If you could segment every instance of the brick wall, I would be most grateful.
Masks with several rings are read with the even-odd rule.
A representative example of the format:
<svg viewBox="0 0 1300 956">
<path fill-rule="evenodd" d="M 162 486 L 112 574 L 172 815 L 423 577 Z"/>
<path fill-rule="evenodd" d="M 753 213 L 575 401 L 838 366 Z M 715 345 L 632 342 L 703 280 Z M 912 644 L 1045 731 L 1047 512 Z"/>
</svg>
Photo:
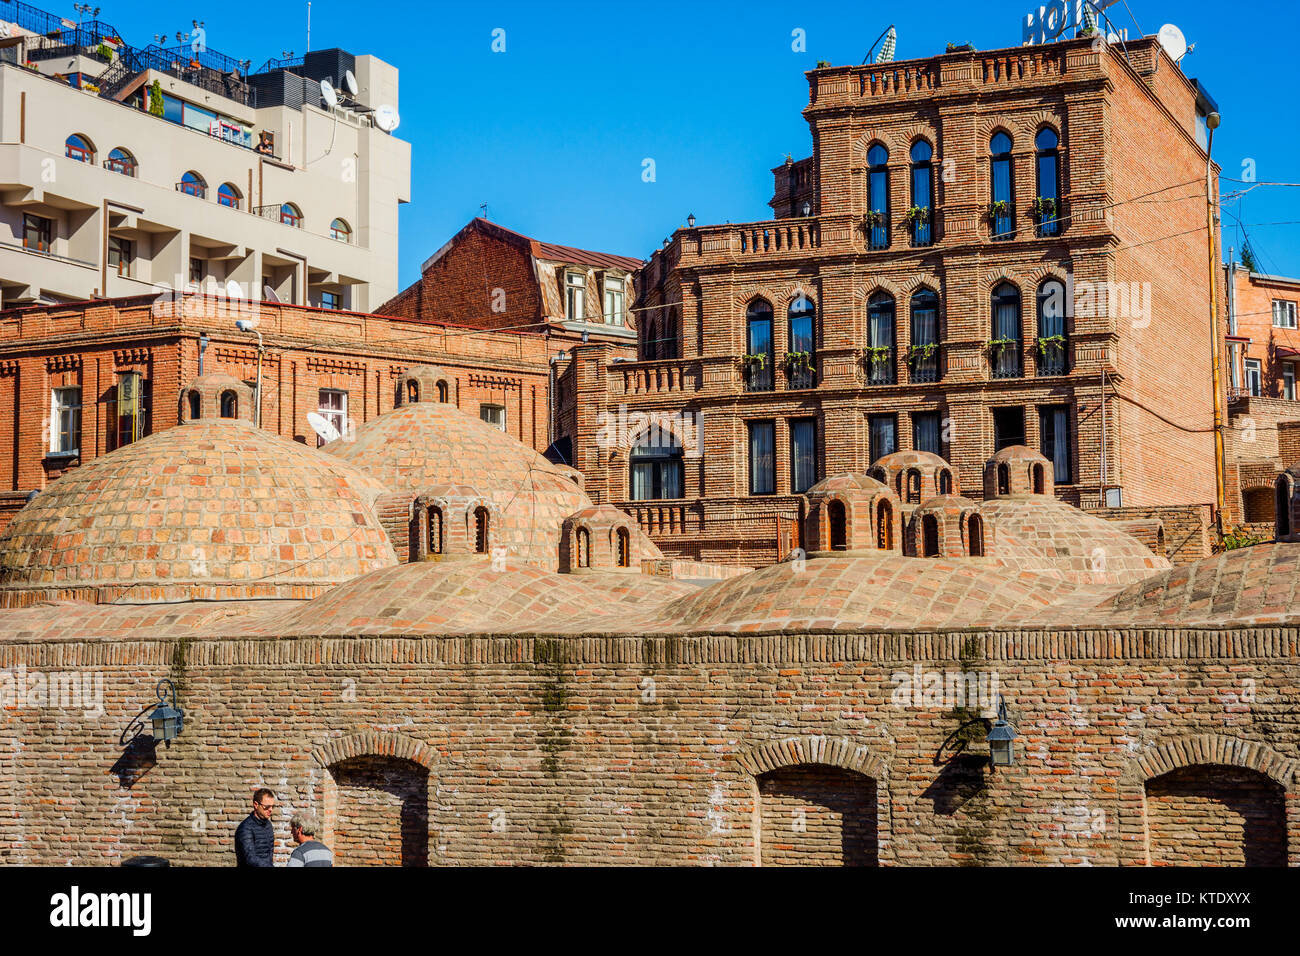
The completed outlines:
<svg viewBox="0 0 1300 956">
<path fill-rule="evenodd" d="M 1146 811 L 1153 866 L 1286 866 L 1287 856 L 1285 829 L 1286 802 L 1283 789 L 1271 780 L 1241 769 L 1217 767 L 1209 771 L 1182 769 L 1146 782 Z"/>
</svg>

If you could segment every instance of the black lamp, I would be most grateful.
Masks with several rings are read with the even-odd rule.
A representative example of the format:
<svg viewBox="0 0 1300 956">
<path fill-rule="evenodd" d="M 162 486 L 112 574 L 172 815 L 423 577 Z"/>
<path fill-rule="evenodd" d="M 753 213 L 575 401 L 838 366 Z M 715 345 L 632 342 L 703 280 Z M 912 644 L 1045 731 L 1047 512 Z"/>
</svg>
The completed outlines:
<svg viewBox="0 0 1300 956">
<path fill-rule="evenodd" d="M 687 219 L 688 227 L 694 228 L 696 223 L 696 218 L 693 213 L 688 215 Z"/>
<path fill-rule="evenodd" d="M 170 679 L 165 678 L 159 681 L 156 690 L 158 705 L 150 715 L 154 740 L 168 742 L 182 732 L 184 715 L 183 711 L 176 706 L 176 692 L 174 684 Z M 164 689 L 164 684 L 170 690 L 170 704 L 167 699 L 167 693 Z"/>
<path fill-rule="evenodd" d="M 994 767 L 1008 767 L 1015 763 L 1015 742 L 1017 735 L 1014 728 L 1007 719 L 1005 700 L 1000 695 L 998 705 L 997 716 L 986 738 L 989 745 L 991 761 Z"/>
</svg>

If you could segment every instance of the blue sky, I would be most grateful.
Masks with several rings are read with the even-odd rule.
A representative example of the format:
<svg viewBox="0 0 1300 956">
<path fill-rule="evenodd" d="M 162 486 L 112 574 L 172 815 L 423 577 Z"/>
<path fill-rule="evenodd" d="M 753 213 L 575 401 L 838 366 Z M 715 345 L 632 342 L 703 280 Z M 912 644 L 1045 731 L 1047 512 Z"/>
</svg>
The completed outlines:
<svg viewBox="0 0 1300 956">
<path fill-rule="evenodd" d="M 676 3 L 427 3 L 314 0 L 311 45 L 375 54 L 401 69 L 401 136 L 412 143 L 412 202 L 402 209 L 400 278 L 403 286 L 418 277 L 419 264 L 488 203 L 492 220 L 540 239 L 644 258 L 692 212 L 704 223 L 767 218 L 772 166 L 812 152 L 807 126 L 800 113 L 808 100 L 804 72 L 822 58 L 835 64 L 860 63 L 875 38 L 892 21 L 898 26 L 898 59 L 942 52 L 947 42 L 971 42 L 980 50 L 1016 45 L 1030 0 L 906 4 Z M 1222 4 L 1203 0 L 1126 0 L 1142 31 L 1153 33 L 1165 22 L 1177 23 L 1197 48 L 1182 64 L 1211 91 L 1224 117 L 1214 145 L 1225 176 L 1242 177 L 1242 162 L 1251 158 L 1260 181 L 1300 182 L 1300 87 L 1294 66 L 1300 11 L 1294 0 L 1254 0 L 1229 22 Z M 146 6 L 108 1 L 100 15 L 137 44 L 158 32 L 188 29 L 190 17 L 205 21 L 209 47 L 255 63 L 306 47 L 306 2 L 258 0 L 252 32 L 248 2 Z M 1243 218 L 1264 271 L 1300 276 L 1300 189 L 1260 186 L 1225 210 Z M 1118 24 L 1138 33 L 1121 2 L 1108 11 Z M 493 29 L 505 29 L 506 52 L 491 52 Z M 807 52 L 792 51 L 792 30 L 806 31 Z M 656 182 L 642 181 L 643 159 L 655 159 Z M 1225 231 L 1225 245 L 1240 244 L 1236 228 Z M 69 16 L 72 3 L 45 7 Z"/>
</svg>

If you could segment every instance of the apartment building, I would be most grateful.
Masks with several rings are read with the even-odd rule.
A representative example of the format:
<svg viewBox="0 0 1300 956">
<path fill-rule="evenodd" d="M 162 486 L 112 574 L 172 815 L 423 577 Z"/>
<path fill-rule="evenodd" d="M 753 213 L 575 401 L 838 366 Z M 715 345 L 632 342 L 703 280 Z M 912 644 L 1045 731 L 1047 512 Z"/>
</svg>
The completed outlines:
<svg viewBox="0 0 1300 956">
<path fill-rule="evenodd" d="M 1214 102 L 1150 37 L 1116 43 L 1085 37 L 1049 44 L 858 66 L 822 67 L 808 73 L 812 155 L 774 169 L 773 219 L 678 229 L 637 277 L 641 346 L 637 361 L 616 360 L 597 346 L 576 347 L 572 379 L 580 466 L 591 494 L 634 513 L 665 551 L 744 563 L 772 560 L 783 549 L 777 534 L 807 508 L 803 492 L 826 475 L 866 472 L 874 461 L 898 451 L 938 454 L 955 466 L 962 495 L 981 496 L 983 463 L 1004 447 L 1027 444 L 1052 460 L 1056 494 L 1068 502 L 1114 515 L 1160 520 L 1160 509 L 1205 509 L 1215 501 L 1208 254 L 1205 222 L 1206 122 Z M 647 442 L 606 425 L 647 419 L 683 424 L 682 434 Z"/>
<path fill-rule="evenodd" d="M 141 295 L 154 290 L 201 290 L 331 309 L 370 310 L 397 292 L 398 206 L 409 200 L 410 145 L 392 134 L 398 107 L 398 70 L 375 57 L 328 49 L 257 67 L 214 50 L 200 31 L 137 47 L 100 20 L 78 24 L 14 0 L 0 0 L 0 304 L 10 306 Z M 322 83 L 343 92 L 330 104 Z"/>
</svg>

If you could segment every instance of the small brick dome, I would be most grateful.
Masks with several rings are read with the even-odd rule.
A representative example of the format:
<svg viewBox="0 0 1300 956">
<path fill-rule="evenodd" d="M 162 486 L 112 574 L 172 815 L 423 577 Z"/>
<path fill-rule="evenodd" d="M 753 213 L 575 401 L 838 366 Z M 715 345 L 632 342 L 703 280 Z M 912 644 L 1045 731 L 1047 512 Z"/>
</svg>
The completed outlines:
<svg viewBox="0 0 1300 956">
<path fill-rule="evenodd" d="M 95 459 L 60 477 L 16 514 L 0 540 L 0 607 L 24 606 L 41 600 L 71 598 L 101 603 L 191 599 L 308 598 L 359 575 L 396 563 L 396 556 L 371 506 L 383 487 L 343 462 L 259 429 L 242 420 L 201 420 L 152 435 Z"/>
<path fill-rule="evenodd" d="M 1022 445 L 1013 445 L 1000 450 L 985 464 L 983 478 L 985 499 L 1025 495 L 1054 496 L 1053 463 L 1037 451 Z"/>
<path fill-rule="evenodd" d="M 406 369 L 399 377 L 396 388 L 396 406 L 421 402 L 455 403 L 457 399 L 457 382 L 455 376 L 440 367 L 431 365 L 418 365 Z"/>
<path fill-rule="evenodd" d="M 979 504 L 967 498 L 954 495 L 945 495 L 926 500 L 916 507 L 909 517 L 905 553 L 920 557 L 983 557 L 989 553 L 993 535 L 991 523 L 983 514 Z"/>
<path fill-rule="evenodd" d="M 418 496 L 437 496 L 437 489 L 456 488 L 471 489 L 487 503 L 490 550 L 505 548 L 505 553 L 547 570 L 559 570 L 564 519 L 594 504 L 575 484 L 566 468 L 557 466 L 511 436 L 448 403 L 422 400 L 408 403 L 356 427 L 352 433 L 328 444 L 321 450 L 360 469 L 394 493 L 405 493 L 412 504 Z M 394 535 L 394 548 L 403 553 L 403 535 Z"/>
<path fill-rule="evenodd" d="M 255 421 L 255 390 L 243 381 L 224 373 L 212 373 L 197 377 L 180 391 L 179 422 L 204 421 L 217 422 L 237 420 L 248 422 Z"/>
<path fill-rule="evenodd" d="M 874 462 L 868 472 L 871 476 L 893 490 L 902 503 L 916 504 L 926 499 L 944 495 L 961 494 L 957 473 L 947 461 L 938 455 L 924 451 L 906 450 L 883 456 Z"/>
<path fill-rule="evenodd" d="M 810 554 L 859 553 L 878 551 L 897 551 L 900 545 L 901 516 L 898 499 L 891 489 L 874 478 L 856 474 L 842 474 L 829 477 L 811 487 L 805 494 L 810 504 L 805 523 L 805 543 Z"/>
<path fill-rule="evenodd" d="M 644 536 L 637 525 L 627 514 L 611 505 L 605 504 L 582 510 L 566 518 L 563 524 L 564 544 L 561 553 L 561 571 L 584 572 L 594 570 L 627 572 L 639 572 L 641 559 L 663 558 L 662 552 L 650 539 Z"/>
</svg>

